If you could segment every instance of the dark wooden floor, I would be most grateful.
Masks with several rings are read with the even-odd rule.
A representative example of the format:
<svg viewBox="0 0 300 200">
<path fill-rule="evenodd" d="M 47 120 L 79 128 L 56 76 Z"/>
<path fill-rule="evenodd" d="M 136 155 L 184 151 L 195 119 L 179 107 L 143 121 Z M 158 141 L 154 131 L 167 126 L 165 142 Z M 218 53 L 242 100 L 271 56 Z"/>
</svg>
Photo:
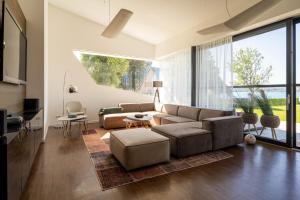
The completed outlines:
<svg viewBox="0 0 300 200">
<path fill-rule="evenodd" d="M 300 199 L 300 152 L 293 151 L 266 144 L 258 144 L 255 146 L 237 146 L 225 150 L 235 156 L 229 159 L 199 167 L 146 180 L 106 191 L 101 191 L 94 169 L 82 139 L 77 132 L 70 138 L 64 139 L 57 129 L 50 129 L 48 134 L 46 143 L 40 149 L 39 155 L 34 165 L 23 199 L 40 200 L 48 199 L 51 200 L 95 199 L 99 200 L 138 199 L 144 200 L 159 199 L 164 200 L 173 199 L 193 199 L 244 200 L 262 199 L 267 200 Z M 96 124 L 89 127 L 96 127 Z"/>
</svg>

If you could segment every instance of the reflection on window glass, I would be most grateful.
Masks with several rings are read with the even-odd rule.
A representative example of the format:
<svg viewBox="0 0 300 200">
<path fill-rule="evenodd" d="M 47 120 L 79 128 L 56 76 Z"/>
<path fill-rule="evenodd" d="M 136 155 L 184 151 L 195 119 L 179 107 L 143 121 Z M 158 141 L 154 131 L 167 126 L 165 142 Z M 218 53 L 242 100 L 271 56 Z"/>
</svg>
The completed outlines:
<svg viewBox="0 0 300 200">
<path fill-rule="evenodd" d="M 151 61 L 139 60 L 123 58 L 116 57 L 112 57 L 90 54 L 82 53 L 78 54 L 76 55 L 87 70 L 91 76 L 96 82 L 97 84 L 102 85 L 110 86 L 126 90 L 129 90 L 145 94 L 149 94 L 152 95 L 154 90 L 153 91 L 152 83 L 154 80 L 158 80 L 159 74 L 159 68 L 153 67 L 153 62 Z"/>
</svg>

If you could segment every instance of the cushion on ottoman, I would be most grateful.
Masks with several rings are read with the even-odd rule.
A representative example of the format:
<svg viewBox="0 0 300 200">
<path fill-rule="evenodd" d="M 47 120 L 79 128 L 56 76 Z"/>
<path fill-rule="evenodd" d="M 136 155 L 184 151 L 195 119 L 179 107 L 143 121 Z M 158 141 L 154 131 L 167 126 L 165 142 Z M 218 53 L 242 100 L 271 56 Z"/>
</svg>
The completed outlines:
<svg viewBox="0 0 300 200">
<path fill-rule="evenodd" d="M 122 165 L 126 170 L 130 170 L 146 166 L 160 163 L 169 161 L 170 157 L 170 153 L 169 140 L 168 138 L 154 132 L 149 129 L 141 128 L 134 129 L 130 129 L 111 132 L 110 141 L 110 148 L 112 153 Z"/>
<path fill-rule="evenodd" d="M 199 122 L 189 122 L 185 123 L 169 124 L 158 126 L 152 127 L 152 130 L 160 134 L 170 138 L 171 154 L 177 157 L 183 157 L 192 155 L 212 150 L 212 136 L 211 132 L 207 130 L 201 129 L 203 123 Z"/>
</svg>

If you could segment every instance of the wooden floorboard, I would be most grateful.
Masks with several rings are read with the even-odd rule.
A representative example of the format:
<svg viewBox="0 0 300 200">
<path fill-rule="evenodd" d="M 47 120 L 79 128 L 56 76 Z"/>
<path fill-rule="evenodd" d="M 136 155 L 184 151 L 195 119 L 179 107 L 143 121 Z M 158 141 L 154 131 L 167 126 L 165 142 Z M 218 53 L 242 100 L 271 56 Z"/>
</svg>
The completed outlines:
<svg viewBox="0 0 300 200">
<path fill-rule="evenodd" d="M 22 199 L 27 200 L 77 200 L 81 199 L 94 200 L 123 200 L 128 199 L 133 200 L 137 199 L 142 200 L 178 200 L 198 199 L 205 200 L 228 200 L 247 200 L 260 199 L 265 200 L 300 199 L 300 152 L 293 151 L 275 146 L 261 143 L 254 146 L 242 145 L 224 150 L 234 155 L 234 157 L 214 163 L 150 179 L 105 191 L 101 191 L 94 168 L 82 139 L 77 128 L 73 127 L 73 136 L 69 138 L 63 138 L 58 129 L 50 128 L 47 138 L 46 143 L 41 146 Z M 90 128 L 96 127 L 96 124 L 91 124 Z"/>
</svg>

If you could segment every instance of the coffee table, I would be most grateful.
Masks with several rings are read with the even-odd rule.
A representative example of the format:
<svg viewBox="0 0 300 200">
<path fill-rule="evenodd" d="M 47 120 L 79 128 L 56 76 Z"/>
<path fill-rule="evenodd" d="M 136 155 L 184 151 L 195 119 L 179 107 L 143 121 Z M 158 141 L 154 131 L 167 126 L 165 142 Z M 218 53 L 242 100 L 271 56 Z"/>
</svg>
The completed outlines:
<svg viewBox="0 0 300 200">
<path fill-rule="evenodd" d="M 129 115 L 124 119 L 122 120 L 125 122 L 126 126 L 126 128 L 137 127 L 140 125 L 146 128 L 149 128 L 151 123 L 149 122 L 154 118 L 150 115 L 146 115 L 141 118 L 134 117 L 136 116 L 134 115 Z"/>
<path fill-rule="evenodd" d="M 71 134 L 71 130 L 72 122 L 76 122 L 80 124 L 79 125 L 83 124 L 85 132 L 86 130 L 87 132 L 87 115 L 79 115 L 73 118 L 71 118 L 67 116 L 63 116 L 58 118 L 57 120 L 62 122 L 63 126 L 62 128 L 63 134 L 64 138 L 66 134 L 70 136 Z M 80 126 L 79 127 L 80 129 Z"/>
</svg>

